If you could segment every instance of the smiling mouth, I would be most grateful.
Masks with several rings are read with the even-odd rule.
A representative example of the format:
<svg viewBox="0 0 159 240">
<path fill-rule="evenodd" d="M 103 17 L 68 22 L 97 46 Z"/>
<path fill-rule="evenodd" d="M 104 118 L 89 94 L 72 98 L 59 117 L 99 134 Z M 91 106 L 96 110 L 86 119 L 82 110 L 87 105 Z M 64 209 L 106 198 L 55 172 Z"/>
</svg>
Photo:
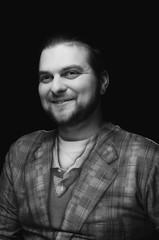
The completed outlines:
<svg viewBox="0 0 159 240">
<path fill-rule="evenodd" d="M 53 104 L 63 104 L 73 100 L 74 99 L 70 99 L 66 100 L 62 100 L 56 101 L 52 101 Z"/>
</svg>

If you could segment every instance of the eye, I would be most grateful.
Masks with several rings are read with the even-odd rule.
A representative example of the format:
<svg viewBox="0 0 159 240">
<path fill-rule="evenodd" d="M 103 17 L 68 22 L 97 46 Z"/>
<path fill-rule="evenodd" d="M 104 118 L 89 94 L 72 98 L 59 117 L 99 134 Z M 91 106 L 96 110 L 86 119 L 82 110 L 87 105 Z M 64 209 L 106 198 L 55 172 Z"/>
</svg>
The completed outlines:
<svg viewBox="0 0 159 240">
<path fill-rule="evenodd" d="M 43 74 L 39 76 L 39 82 L 48 83 L 51 81 L 52 81 L 53 77 L 49 74 Z"/>
<path fill-rule="evenodd" d="M 80 72 L 76 70 L 70 70 L 65 72 L 61 75 L 64 77 L 70 79 L 74 79 L 80 75 Z"/>
</svg>

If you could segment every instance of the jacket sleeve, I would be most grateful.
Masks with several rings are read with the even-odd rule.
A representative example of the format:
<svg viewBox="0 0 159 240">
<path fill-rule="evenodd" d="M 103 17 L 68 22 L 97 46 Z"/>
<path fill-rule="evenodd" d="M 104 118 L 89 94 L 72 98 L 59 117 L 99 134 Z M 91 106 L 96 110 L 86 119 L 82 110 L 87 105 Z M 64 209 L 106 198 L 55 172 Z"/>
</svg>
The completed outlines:
<svg viewBox="0 0 159 240">
<path fill-rule="evenodd" d="M 159 149 L 157 146 L 157 151 L 154 151 L 153 158 L 153 164 L 149 173 L 149 177 L 147 183 L 146 182 L 145 197 L 146 201 L 145 202 L 147 213 L 151 220 L 154 224 L 159 236 Z"/>
<path fill-rule="evenodd" d="M 14 190 L 14 182 L 12 170 L 13 168 L 12 160 L 16 157 L 14 152 L 14 148 L 12 146 L 7 154 L 5 161 L 0 178 L 0 239 L 18 239 L 18 237 L 20 230 L 20 225 L 18 219 L 18 211 L 16 197 Z"/>
</svg>

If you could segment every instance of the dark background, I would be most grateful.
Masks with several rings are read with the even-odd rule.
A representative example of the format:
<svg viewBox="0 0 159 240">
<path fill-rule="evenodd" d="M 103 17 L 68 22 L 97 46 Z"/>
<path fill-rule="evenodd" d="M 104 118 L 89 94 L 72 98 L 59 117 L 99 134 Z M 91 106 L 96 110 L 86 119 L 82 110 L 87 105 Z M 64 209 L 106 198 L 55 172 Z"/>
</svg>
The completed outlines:
<svg viewBox="0 0 159 240">
<path fill-rule="evenodd" d="M 100 43 L 107 54 L 107 67 L 110 79 L 110 84 L 104 99 L 105 103 L 105 114 L 108 120 L 120 126 L 126 130 L 140 134 L 159 142 L 159 128 L 158 124 L 159 120 L 158 109 L 158 82 L 159 78 L 158 69 L 158 44 L 159 40 L 158 33 L 158 25 L 157 6 L 147 4 L 142 6 L 130 4 L 130 5 L 120 4 L 112 6 L 104 5 L 90 5 L 86 6 L 82 2 L 74 4 L 70 6 L 64 6 L 63 3 L 53 6 L 46 2 L 45 5 L 27 5 L 23 3 L 17 6 L 9 4 L 1 7 L 1 47 L 0 51 L 1 63 L 1 82 L 1 139 L 0 162 L 0 168 L 2 167 L 5 156 L 11 144 L 20 136 L 39 129 L 53 129 L 55 126 L 45 114 L 41 106 L 37 90 L 38 86 L 37 68 L 38 66 L 38 52 L 39 44 L 48 32 L 53 32 L 59 29 L 72 30 L 76 29 L 76 32 L 83 33 L 89 38 Z"/>
</svg>

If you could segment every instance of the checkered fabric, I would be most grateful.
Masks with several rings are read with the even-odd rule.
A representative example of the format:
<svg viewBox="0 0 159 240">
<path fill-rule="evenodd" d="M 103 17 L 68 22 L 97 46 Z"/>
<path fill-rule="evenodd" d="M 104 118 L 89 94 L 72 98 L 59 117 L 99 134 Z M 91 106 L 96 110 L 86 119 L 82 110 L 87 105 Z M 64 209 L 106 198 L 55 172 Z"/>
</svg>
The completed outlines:
<svg viewBox="0 0 159 240">
<path fill-rule="evenodd" d="M 125 131 L 119 127 L 106 123 L 104 127 L 98 133 L 97 143 L 91 152 L 84 164 L 80 176 L 75 185 L 66 209 L 64 218 L 60 229 L 53 229 L 50 225 L 50 214 L 48 208 L 48 198 L 50 182 L 50 170 L 53 156 L 52 151 L 57 134 L 57 130 L 48 132 L 44 131 L 38 131 L 20 138 L 11 147 L 7 155 L 3 170 L 0 179 L 0 239 L 15 239 L 21 228 L 23 231 L 23 238 L 26 240 L 40 240 L 44 239 L 69 240 L 87 239 L 108 240 L 134 240 L 153 239 L 153 235 L 159 231 L 159 145 L 148 139 Z"/>
<path fill-rule="evenodd" d="M 81 169 L 77 168 L 71 169 L 69 172 L 65 173 L 64 171 L 60 172 L 57 170 L 60 170 L 56 168 L 52 168 L 51 171 L 52 171 L 53 179 L 55 185 L 55 189 L 58 197 L 62 197 L 70 186 L 74 183 L 79 176 L 80 174 Z"/>
</svg>

